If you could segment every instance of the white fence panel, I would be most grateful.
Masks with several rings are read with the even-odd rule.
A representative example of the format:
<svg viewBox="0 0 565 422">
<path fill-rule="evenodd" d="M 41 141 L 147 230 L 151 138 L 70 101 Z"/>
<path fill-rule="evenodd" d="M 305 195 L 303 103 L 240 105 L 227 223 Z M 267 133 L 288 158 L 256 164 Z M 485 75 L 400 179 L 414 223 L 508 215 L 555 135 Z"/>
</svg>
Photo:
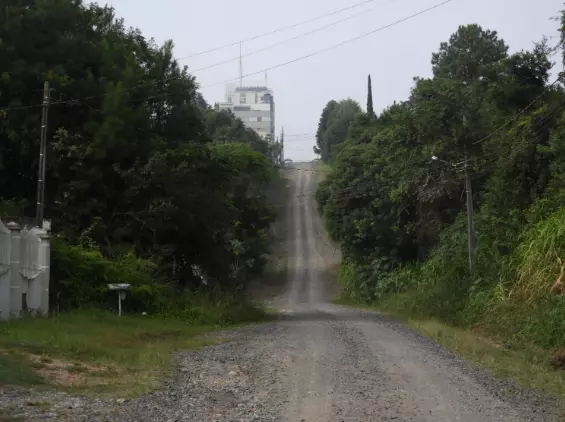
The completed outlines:
<svg viewBox="0 0 565 422">
<path fill-rule="evenodd" d="M 0 319 L 5 320 L 10 319 L 11 285 L 11 234 L 9 229 L 0 220 Z"/>
<path fill-rule="evenodd" d="M 28 230 L 26 226 L 21 232 L 20 239 L 20 248 L 21 252 L 20 263 L 20 270 L 23 277 L 29 281 L 36 279 L 39 275 L 41 270 L 40 268 L 39 257 L 41 241 L 34 229 Z"/>
<path fill-rule="evenodd" d="M 0 320 L 6 320 L 12 317 L 18 317 L 23 307 L 35 314 L 46 315 L 49 310 L 50 249 L 49 231 L 35 227 L 30 229 L 26 227 L 20 231 L 19 223 L 11 222 L 5 225 L 0 220 Z"/>
</svg>

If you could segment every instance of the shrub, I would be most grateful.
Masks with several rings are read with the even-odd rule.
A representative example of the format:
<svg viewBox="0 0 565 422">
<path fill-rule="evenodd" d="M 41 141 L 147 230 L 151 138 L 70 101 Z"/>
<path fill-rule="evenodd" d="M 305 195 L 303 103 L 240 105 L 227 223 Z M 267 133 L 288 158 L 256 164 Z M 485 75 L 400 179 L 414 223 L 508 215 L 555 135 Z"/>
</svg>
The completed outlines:
<svg viewBox="0 0 565 422">
<path fill-rule="evenodd" d="M 113 283 L 126 283 L 131 285 L 127 300 L 123 302 L 124 310 L 137 311 L 151 311 L 159 307 L 159 303 L 168 293 L 168 287 L 153 281 L 152 277 L 155 266 L 153 262 L 138 258 L 130 253 L 111 260 L 103 256 L 98 250 L 68 244 L 64 238 L 55 235 L 52 239 L 51 266 L 51 286 L 50 291 L 52 307 L 60 311 L 78 308 L 95 307 L 101 307 L 112 308 L 116 307 L 116 293 L 109 291 L 107 285 Z"/>
<path fill-rule="evenodd" d="M 552 293 L 564 293 L 562 279 L 565 268 L 565 208 L 562 208 L 546 219 L 539 222 L 525 232 L 513 258 L 512 263 L 516 270 L 516 280 L 511 280 L 510 295 L 517 300 L 523 301 L 529 304 L 533 304 Z"/>
</svg>

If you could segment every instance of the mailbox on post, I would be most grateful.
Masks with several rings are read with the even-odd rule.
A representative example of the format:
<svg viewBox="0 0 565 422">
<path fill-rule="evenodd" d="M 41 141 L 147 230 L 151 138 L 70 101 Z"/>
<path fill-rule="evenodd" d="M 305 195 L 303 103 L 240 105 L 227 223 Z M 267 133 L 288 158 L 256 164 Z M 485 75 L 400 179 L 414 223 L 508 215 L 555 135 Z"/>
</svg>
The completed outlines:
<svg viewBox="0 0 565 422">
<path fill-rule="evenodd" d="M 126 293 L 128 289 L 129 291 L 130 284 L 108 284 L 109 291 L 110 290 L 117 291 L 118 295 L 118 315 L 121 316 L 122 310 L 121 302 L 126 298 Z"/>
</svg>

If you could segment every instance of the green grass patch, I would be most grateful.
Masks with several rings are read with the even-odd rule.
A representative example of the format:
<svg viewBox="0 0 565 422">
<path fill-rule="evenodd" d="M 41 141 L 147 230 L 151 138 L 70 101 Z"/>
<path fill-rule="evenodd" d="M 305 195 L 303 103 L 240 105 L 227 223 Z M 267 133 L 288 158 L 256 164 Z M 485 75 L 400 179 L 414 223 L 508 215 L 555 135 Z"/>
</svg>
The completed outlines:
<svg viewBox="0 0 565 422">
<path fill-rule="evenodd" d="M 4 384 L 21 385 L 43 385 L 45 382 L 43 378 L 33 371 L 32 363 L 28 360 L 22 357 L 16 350 L 9 349 L 1 352 L 0 355 L 0 383 Z"/>
<path fill-rule="evenodd" d="M 113 314 L 99 311 L 81 311 L 62 314 L 51 318 L 26 319 L 0 324 L 0 383 L 27 386 L 52 386 L 73 391 L 115 394 L 119 392 L 120 397 L 129 397 L 146 393 L 158 386 L 171 367 L 173 351 L 198 348 L 221 341 L 221 339 L 202 336 L 226 325 L 196 322 L 188 318 L 166 318 L 154 316 L 127 316 L 118 317 Z M 266 314 L 262 309 L 255 314 L 242 319 L 242 315 L 228 316 L 229 312 L 216 310 L 218 320 L 236 323 L 264 318 Z M 195 314 L 202 320 L 201 311 L 195 310 Z"/>
<path fill-rule="evenodd" d="M 0 411 L 0 422 L 23 422 L 26 420 L 22 417 L 16 417 L 6 414 L 2 413 L 2 411 Z"/>
</svg>

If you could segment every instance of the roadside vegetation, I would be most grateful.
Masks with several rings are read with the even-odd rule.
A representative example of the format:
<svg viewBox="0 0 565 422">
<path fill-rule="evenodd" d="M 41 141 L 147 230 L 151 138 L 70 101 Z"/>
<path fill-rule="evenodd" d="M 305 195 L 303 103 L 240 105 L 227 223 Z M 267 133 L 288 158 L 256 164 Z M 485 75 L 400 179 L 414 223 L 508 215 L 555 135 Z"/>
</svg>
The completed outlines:
<svg viewBox="0 0 565 422">
<path fill-rule="evenodd" d="M 53 316 L 44 320 L 23 320 L 0 326 L 0 383 L 43 383 L 49 379 L 33 369 L 40 364 L 32 355 L 49 361 L 67 360 L 82 365 L 100 365 L 115 374 L 101 379 L 129 383 L 132 376 L 140 372 L 140 391 L 152 384 L 156 374 L 170 359 L 170 350 L 203 343 L 194 335 L 215 327 L 263 319 L 264 311 L 252 303 L 246 295 L 249 281 L 262 275 L 273 246 L 269 232 L 278 214 L 271 195 L 280 183 L 278 144 L 269 144 L 228 112 L 216 110 L 204 101 L 194 77 L 174 59 L 172 40 L 159 45 L 136 29 L 127 28 L 110 7 L 70 0 L 25 1 L 7 0 L 0 9 L 0 69 L 0 215 L 5 223 L 34 215 L 43 83 L 48 80 L 51 88 L 47 142 L 45 213 L 53 229 L 50 301 Z M 121 318 L 85 310 L 112 311 L 117 307 L 115 292 L 108 292 L 107 283 L 131 283 L 124 305 L 125 316 Z"/>
<path fill-rule="evenodd" d="M 37 388 L 55 386 L 68 392 L 83 393 L 112 394 L 124 398 L 145 393 L 157 387 L 164 378 L 169 376 L 174 351 L 201 347 L 222 341 L 221 337 L 203 335 L 220 329 L 224 324 L 260 320 L 265 315 L 249 304 L 233 303 L 220 303 L 199 298 L 197 303 L 191 303 L 182 317 L 144 316 L 126 315 L 119 317 L 109 312 L 97 310 L 83 310 L 65 313 L 48 318 L 25 319 L 0 325 L 0 379 L 4 385 L 36 386 Z"/>
<path fill-rule="evenodd" d="M 315 150 L 333 170 L 317 190 L 317 200 L 331 237 L 340 243 L 344 257 L 340 272 L 344 301 L 378 308 L 407 320 L 410 324 L 476 362 L 486 365 L 497 373 L 565 395 L 565 292 L 562 279 L 565 269 L 564 146 L 565 126 L 565 93 L 560 75 L 550 76 L 554 58 L 563 57 L 565 36 L 554 46 L 542 38 L 531 50 L 512 53 L 496 32 L 473 25 L 461 26 L 432 56 L 432 78 L 415 78 L 410 97 L 374 114 L 370 79 L 367 112 L 349 113 L 351 101 L 329 101 L 321 116 Z M 472 273 L 468 261 L 464 165 L 466 157 L 473 193 L 477 246 Z M 564 35 L 565 16 L 562 12 L 559 22 Z"/>
</svg>

